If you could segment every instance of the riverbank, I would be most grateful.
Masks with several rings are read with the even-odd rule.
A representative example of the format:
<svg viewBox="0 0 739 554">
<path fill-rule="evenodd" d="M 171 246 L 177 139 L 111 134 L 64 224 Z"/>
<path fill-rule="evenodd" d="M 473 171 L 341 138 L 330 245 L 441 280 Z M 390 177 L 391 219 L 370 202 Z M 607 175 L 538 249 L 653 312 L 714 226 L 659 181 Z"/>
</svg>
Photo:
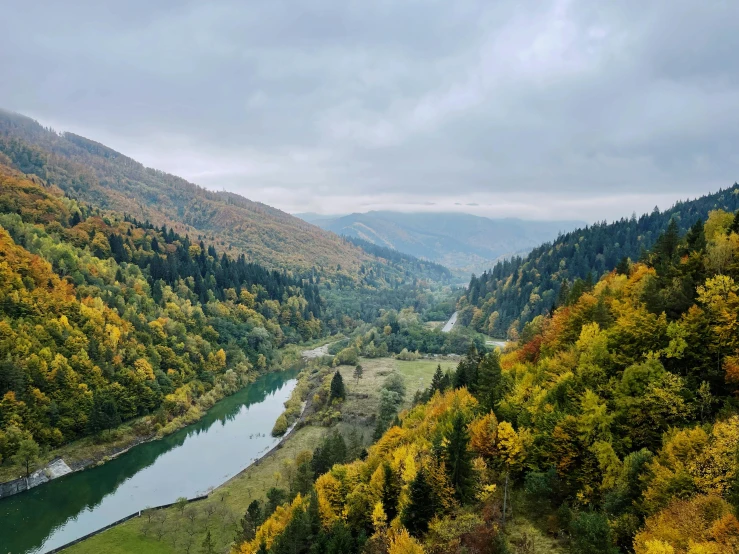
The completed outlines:
<svg viewBox="0 0 739 554">
<path fill-rule="evenodd" d="M 0 501 L 0 519 L 3 523 L 3 531 L 0 535 L 0 552 L 25 553 L 42 553 L 68 543 L 122 519 L 137 511 L 175 501 L 179 497 L 190 498 L 206 494 L 243 470 L 246 465 L 268 452 L 278 441 L 269 435 L 272 427 L 297 383 L 295 373 L 277 372 L 262 376 L 255 383 L 219 402 L 198 422 L 166 437 L 140 445 L 110 462 L 54 480 L 45 485 Z"/>
<path fill-rule="evenodd" d="M 111 461 L 135 447 L 147 442 L 168 436 L 191 424 L 195 423 L 204 417 L 215 403 L 244 389 L 254 382 L 261 375 L 251 374 L 246 382 L 241 386 L 232 390 L 217 385 L 210 392 L 221 391 L 210 396 L 212 404 L 205 409 L 196 402 L 186 415 L 175 418 L 164 426 L 154 426 L 154 413 L 129 421 L 107 432 L 102 436 L 88 436 L 43 453 L 36 465 L 41 467 L 34 470 L 27 479 L 21 466 L 0 466 L 0 499 L 40 486 L 69 473 L 84 470 Z M 68 470 L 58 471 L 60 465 L 65 466 Z M 285 368 L 277 368 L 273 371 L 285 371 Z"/>
<path fill-rule="evenodd" d="M 145 554 L 173 554 L 189 550 L 197 552 L 208 529 L 217 551 L 225 551 L 232 542 L 239 521 L 251 501 L 256 499 L 265 500 L 267 491 L 273 487 L 285 487 L 283 474 L 301 452 L 312 452 L 324 436 L 334 428 L 345 434 L 355 429 L 365 437 L 368 445 L 374 426 L 375 417 L 379 408 L 379 391 L 382 383 L 390 373 L 397 371 L 404 378 L 407 388 L 406 407 L 410 406 L 414 392 L 429 385 L 437 364 L 444 370 L 457 366 L 455 359 L 425 359 L 414 361 L 403 361 L 390 358 L 363 359 L 359 360 L 364 369 L 362 378 L 357 380 L 353 377 L 354 366 L 338 366 L 347 387 L 347 397 L 340 407 L 341 420 L 329 428 L 312 421 L 312 407 L 304 404 L 300 417 L 290 432 L 277 445 L 255 462 L 214 490 L 208 499 L 198 503 L 197 514 L 180 513 L 175 507 L 164 510 L 165 520 L 152 531 L 146 517 L 134 518 L 64 551 L 70 554 L 96 554 L 100 552 L 115 554 L 128 554 L 135 552 Z M 207 514 L 214 510 L 221 514 L 217 522 Z"/>
</svg>

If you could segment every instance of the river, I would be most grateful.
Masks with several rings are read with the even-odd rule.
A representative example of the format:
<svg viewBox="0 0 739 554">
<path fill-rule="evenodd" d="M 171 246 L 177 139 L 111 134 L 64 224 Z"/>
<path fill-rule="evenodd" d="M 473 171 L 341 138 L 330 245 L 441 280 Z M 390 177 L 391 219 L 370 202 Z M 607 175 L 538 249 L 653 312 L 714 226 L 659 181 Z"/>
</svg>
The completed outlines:
<svg viewBox="0 0 739 554">
<path fill-rule="evenodd" d="M 269 434 L 297 382 L 295 372 L 277 372 L 260 377 L 255 383 L 217 403 L 200 421 L 162 439 L 138 445 L 115 459 L 100 466 L 64 476 L 20 494 L 0 500 L 0 554 L 42 553 L 71 541 L 146 507 L 170 503 L 183 496 L 190 498 L 200 495 L 228 480 L 279 442 Z"/>
</svg>

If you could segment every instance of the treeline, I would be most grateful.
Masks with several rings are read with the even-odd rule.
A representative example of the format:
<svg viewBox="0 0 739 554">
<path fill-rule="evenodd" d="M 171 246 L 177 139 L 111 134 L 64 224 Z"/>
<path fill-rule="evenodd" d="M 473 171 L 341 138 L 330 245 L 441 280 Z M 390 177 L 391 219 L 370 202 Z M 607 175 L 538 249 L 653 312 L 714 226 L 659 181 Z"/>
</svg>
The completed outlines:
<svg viewBox="0 0 739 554">
<path fill-rule="evenodd" d="M 508 553 L 511 504 L 515 512 L 546 523 L 545 529 L 560 546 L 575 554 L 633 552 L 641 554 L 735 553 L 739 544 L 739 401 L 739 215 L 713 210 L 704 225 L 694 224 L 686 234 L 670 224 L 641 262 L 623 264 L 549 314 L 538 316 L 523 328 L 519 344 L 506 352 L 481 354 L 471 349 L 454 372 L 444 374 L 438 368 L 430 388 L 416 398 L 422 403 L 400 416 L 361 460 L 333 466 L 316 480 L 312 488 L 277 510 L 237 551 L 246 554 L 259 552 L 330 553 L 326 545 L 312 549 L 317 534 L 327 535 L 328 545 L 342 537 L 345 552 L 384 553 Z"/>
<path fill-rule="evenodd" d="M 426 354 L 465 354 L 471 347 L 485 351 L 485 338 L 478 333 L 464 328 L 446 334 L 438 327 L 432 329 L 427 326 L 413 308 L 404 308 L 398 311 L 390 309 L 381 311 L 380 316 L 370 323 L 358 326 L 350 338 L 332 346 L 331 354 L 336 354 L 337 363 L 354 364 L 359 356 L 370 358 L 381 358 L 392 354 L 400 355 L 404 352 L 418 352 Z M 342 351 L 333 351 L 340 346 Z"/>
<path fill-rule="evenodd" d="M 602 222 L 563 235 L 553 242 L 542 245 L 524 257 L 515 257 L 501 261 L 489 271 L 471 278 L 467 293 L 460 301 L 459 322 L 493 336 L 506 336 L 510 330 L 514 338 L 524 325 L 539 315 L 545 314 L 558 305 L 558 298 L 565 296 L 563 288 L 582 287 L 586 282 L 592 285 L 603 275 L 611 271 L 624 259 L 639 260 L 643 254 L 652 248 L 660 234 L 664 232 L 671 221 L 675 222 L 680 232 L 684 233 L 698 221 L 705 221 L 710 211 L 718 209 L 733 212 L 739 209 L 739 184 L 728 189 L 690 201 L 678 202 L 671 209 L 661 212 L 656 208 L 649 214 L 627 218 L 611 223 Z"/>
<path fill-rule="evenodd" d="M 382 258 L 399 267 L 405 270 L 407 277 L 418 276 L 439 282 L 448 283 L 453 277 L 452 272 L 447 268 L 440 264 L 426 260 L 422 260 L 414 256 L 400 252 L 394 249 L 377 245 L 357 237 L 344 236 L 343 238 L 354 245 L 379 258 Z M 365 273 L 362 268 L 359 273 Z"/>
<path fill-rule="evenodd" d="M 101 211 L 62 195 L 58 188 L 43 186 L 0 164 L 0 448 L 0 455 L 5 462 L 33 443 L 53 447 L 85 435 L 104 432 L 123 421 L 150 413 L 140 424 L 142 435 L 193 421 L 217 400 L 247 383 L 255 373 L 280 362 L 279 347 L 321 336 L 323 327 L 313 312 L 321 311 L 321 300 L 315 285 L 231 257 L 170 231 L 110 211 Z"/>
<path fill-rule="evenodd" d="M 248 259 L 271 268 L 287 268 L 304 273 L 318 269 L 325 278 L 340 274 L 346 279 L 356 279 L 361 266 L 388 266 L 345 240 L 271 207 L 230 193 L 209 191 L 174 175 L 146 167 L 134 160 L 99 143 L 71 133 L 57 133 L 24 116 L 0 110 L 0 161 L 59 187 L 70 197 L 99 207 L 133 215 L 139 219 L 177 227 L 182 233 L 207 235 L 211 242 L 222 250 L 246 255 Z M 397 267 L 391 272 L 397 275 Z"/>
</svg>

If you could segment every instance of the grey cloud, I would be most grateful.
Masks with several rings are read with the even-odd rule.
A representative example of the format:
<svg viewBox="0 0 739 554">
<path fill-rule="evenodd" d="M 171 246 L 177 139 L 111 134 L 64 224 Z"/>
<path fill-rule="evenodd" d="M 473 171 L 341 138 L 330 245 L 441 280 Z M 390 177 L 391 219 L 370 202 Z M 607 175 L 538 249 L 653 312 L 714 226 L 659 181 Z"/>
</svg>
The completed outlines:
<svg viewBox="0 0 739 554">
<path fill-rule="evenodd" d="M 737 178 L 739 127 L 739 34 L 734 31 L 739 5 L 728 2 L 599 2 L 558 0 L 513 2 L 420 0 L 364 2 L 314 1 L 119 2 L 78 0 L 65 3 L 42 1 L 5 6 L 4 18 L 11 23 L 0 36 L 0 106 L 26 113 L 58 128 L 80 132 L 137 157 L 149 165 L 177 173 L 211 188 L 226 188 L 285 209 L 335 211 L 343 205 L 428 206 L 441 210 L 463 205 L 501 215 L 595 219 L 625 215 L 624 208 L 649 209 L 657 198 L 665 204 L 729 185 Z"/>
</svg>

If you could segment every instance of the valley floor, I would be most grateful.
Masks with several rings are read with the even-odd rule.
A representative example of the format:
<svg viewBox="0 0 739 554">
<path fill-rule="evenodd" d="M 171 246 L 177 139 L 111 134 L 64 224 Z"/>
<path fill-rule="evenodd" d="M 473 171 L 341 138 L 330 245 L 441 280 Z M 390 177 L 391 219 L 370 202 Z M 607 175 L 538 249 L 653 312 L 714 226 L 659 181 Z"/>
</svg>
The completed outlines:
<svg viewBox="0 0 739 554">
<path fill-rule="evenodd" d="M 150 522 L 146 513 L 69 548 L 64 551 L 73 554 L 88 554 L 104 552 L 113 554 L 144 553 L 167 554 L 185 552 L 198 552 L 208 530 L 218 552 L 224 551 L 232 542 L 238 523 L 252 499 L 264 499 L 269 488 L 282 486 L 280 474 L 285 462 L 293 461 L 301 451 L 312 451 L 330 429 L 322 426 L 309 424 L 298 428 L 267 455 L 212 492 L 208 499 L 191 504 L 183 512 L 174 507 L 154 512 Z M 344 434 L 356 428 L 365 438 L 365 444 L 369 444 L 374 428 L 374 418 L 379 408 L 379 391 L 386 376 L 395 371 L 403 376 L 407 388 L 406 407 L 410 407 L 415 390 L 428 387 L 437 364 L 444 370 L 456 367 L 456 360 L 441 358 L 402 361 L 391 358 L 359 359 L 364 371 L 361 380 L 353 379 L 354 366 L 339 366 L 347 391 L 347 398 L 341 405 L 342 420 L 334 426 Z"/>
</svg>

